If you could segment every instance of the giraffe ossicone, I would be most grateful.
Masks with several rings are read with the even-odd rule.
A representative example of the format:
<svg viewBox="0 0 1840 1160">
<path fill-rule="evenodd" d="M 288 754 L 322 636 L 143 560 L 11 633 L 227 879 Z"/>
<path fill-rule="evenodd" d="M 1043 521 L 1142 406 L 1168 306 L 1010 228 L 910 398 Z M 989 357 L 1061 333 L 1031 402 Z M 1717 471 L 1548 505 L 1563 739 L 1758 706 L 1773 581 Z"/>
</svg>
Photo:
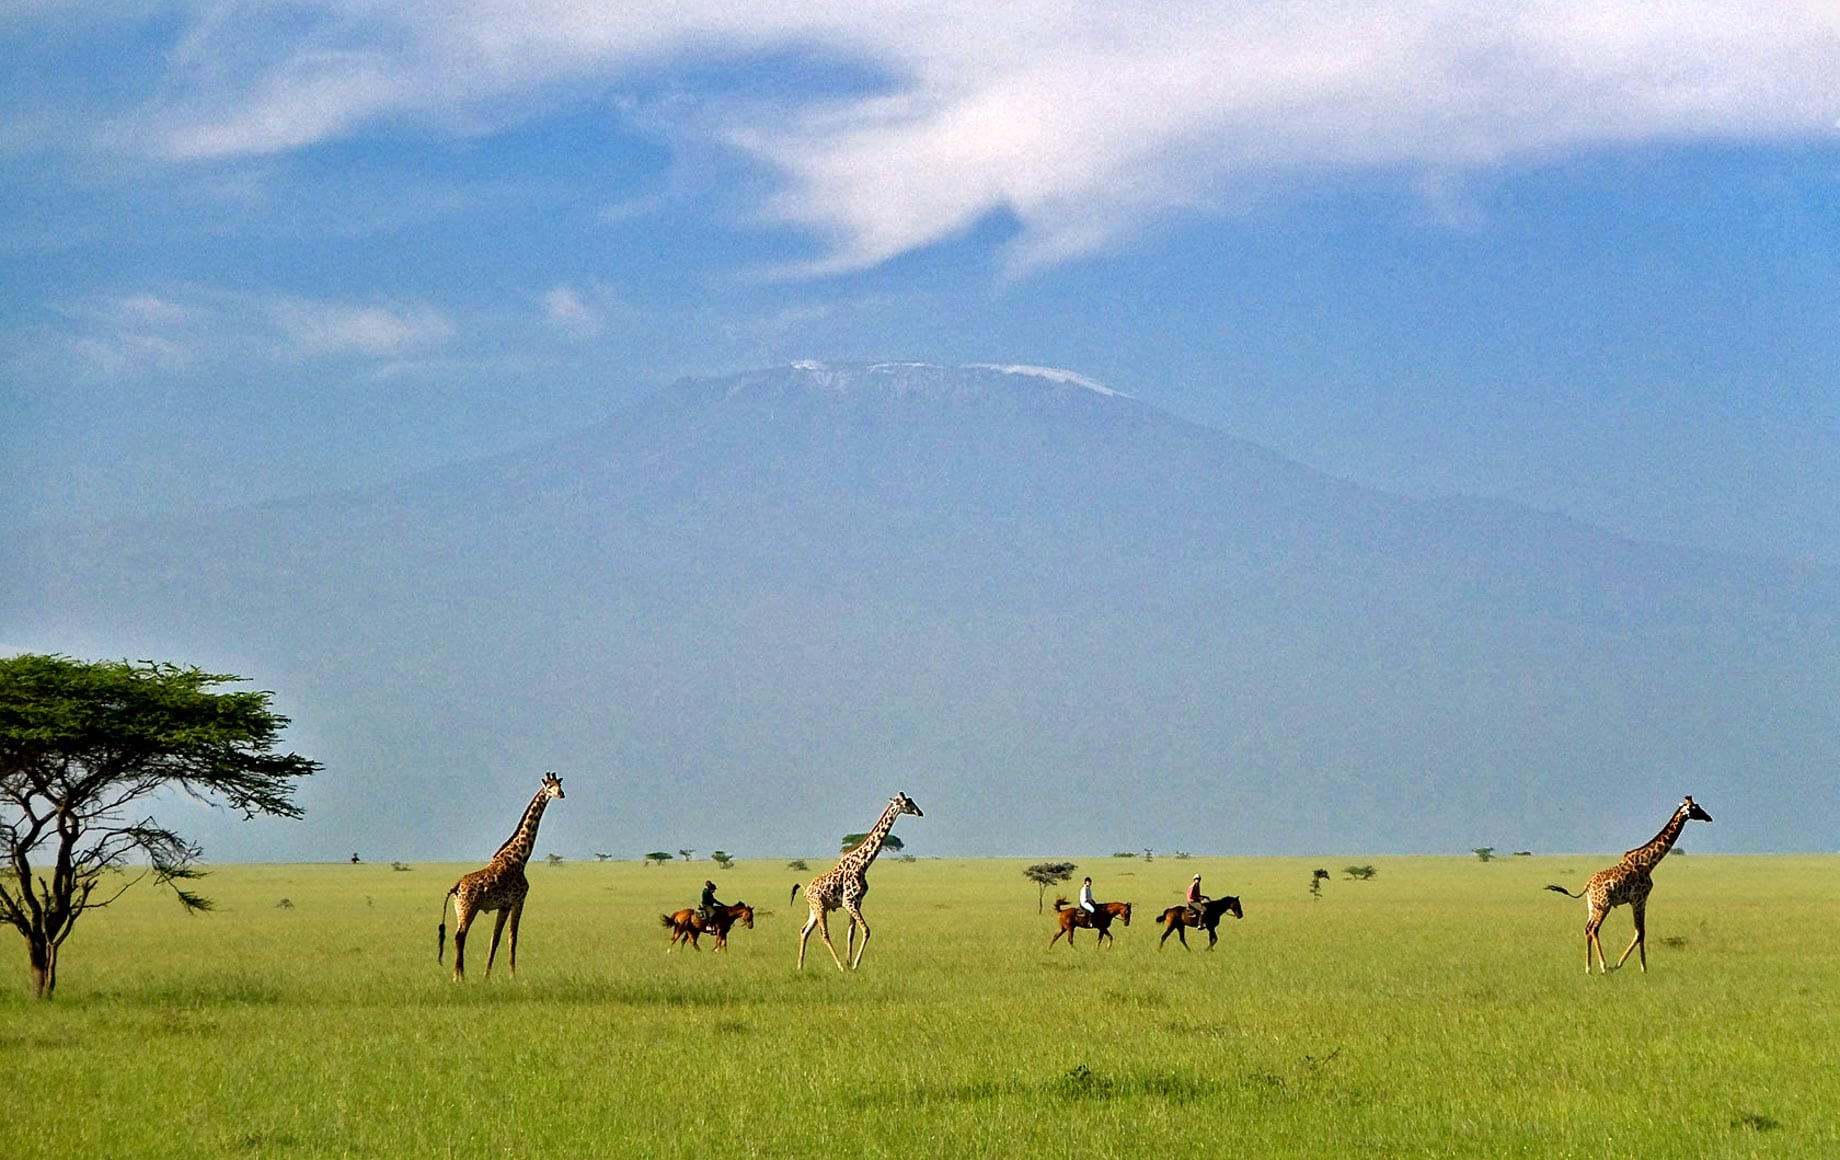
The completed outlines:
<svg viewBox="0 0 1840 1160">
<path fill-rule="evenodd" d="M 840 970 L 845 970 L 844 960 L 838 957 L 828 931 L 827 913 L 840 907 L 851 917 L 845 957 L 849 959 L 849 970 L 857 969 L 870 936 L 870 928 L 860 909 L 861 901 L 868 891 L 867 870 L 879 853 L 897 818 L 904 814 L 923 817 L 921 809 L 903 791 L 893 798 L 875 825 L 858 845 L 844 855 L 833 869 L 814 879 L 804 890 L 811 912 L 799 935 L 798 968 L 802 971 L 809 934 L 815 926 Z M 858 926 L 863 934 L 860 946 L 855 942 Z"/>
<path fill-rule="evenodd" d="M 508 919 L 510 928 L 508 969 L 515 978 L 515 958 L 521 914 L 529 888 L 524 868 L 533 851 L 542 815 L 549 801 L 565 797 L 560 779 L 553 771 L 547 773 L 515 830 L 484 867 L 461 877 L 443 898 L 442 920 L 438 928 L 437 963 L 444 952 L 448 900 L 452 899 L 455 915 L 453 981 L 462 981 L 464 969 L 464 945 L 468 930 L 479 913 L 497 911 L 485 974 L 488 978 Z"/>
<path fill-rule="evenodd" d="M 1549 885 L 1544 889 L 1587 900 L 1588 909 L 1585 930 L 1585 972 L 1591 974 L 1592 951 L 1595 946 L 1599 973 L 1607 973 L 1608 969 L 1599 937 L 1600 928 L 1612 909 L 1623 904 L 1630 905 L 1635 929 L 1632 941 L 1619 958 L 1616 967 L 1621 968 L 1631 952 L 1639 950 L 1640 969 L 1646 973 L 1645 916 L 1646 903 L 1653 887 L 1651 873 L 1672 848 L 1689 820 L 1712 821 L 1711 816 L 1688 795 L 1682 802 L 1658 834 L 1647 843 L 1626 852 L 1618 863 L 1591 876 L 1581 891 L 1575 894 L 1560 885 Z"/>
</svg>

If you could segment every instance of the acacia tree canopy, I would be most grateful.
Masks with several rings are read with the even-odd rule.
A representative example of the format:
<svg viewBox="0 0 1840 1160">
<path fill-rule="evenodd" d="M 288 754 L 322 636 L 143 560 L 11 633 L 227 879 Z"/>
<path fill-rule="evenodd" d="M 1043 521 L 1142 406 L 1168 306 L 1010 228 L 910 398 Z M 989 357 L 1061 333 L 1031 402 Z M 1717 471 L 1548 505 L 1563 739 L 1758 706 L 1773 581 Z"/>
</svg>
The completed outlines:
<svg viewBox="0 0 1840 1160">
<path fill-rule="evenodd" d="M 868 832 L 845 834 L 841 841 L 840 852 L 849 852 L 864 842 L 869 836 Z M 890 850 L 899 851 L 904 849 L 904 843 L 899 837 L 892 834 L 886 834 L 883 840 L 883 847 Z"/>
<path fill-rule="evenodd" d="M 140 816 L 143 799 L 171 789 L 254 816 L 301 817 L 292 797 L 298 779 L 317 771 L 319 764 L 299 755 L 273 752 L 288 719 L 272 711 L 269 692 L 213 691 L 242 678 L 161 662 L 87 662 L 54 655 L 28 654 L 0 659 L 0 918 L 27 940 L 34 997 L 50 998 L 55 988 L 57 953 L 83 912 L 108 905 L 148 873 L 191 910 L 209 909 L 210 902 L 182 885 L 198 876 L 199 848 L 148 816 Z M 145 861 L 142 873 L 119 876 L 116 872 Z"/>
<path fill-rule="evenodd" d="M 1030 865 L 1022 871 L 1028 879 L 1038 885 L 1038 914 L 1044 909 L 1045 891 L 1050 885 L 1069 880 L 1077 867 L 1076 863 L 1066 862 L 1047 862 Z"/>
</svg>

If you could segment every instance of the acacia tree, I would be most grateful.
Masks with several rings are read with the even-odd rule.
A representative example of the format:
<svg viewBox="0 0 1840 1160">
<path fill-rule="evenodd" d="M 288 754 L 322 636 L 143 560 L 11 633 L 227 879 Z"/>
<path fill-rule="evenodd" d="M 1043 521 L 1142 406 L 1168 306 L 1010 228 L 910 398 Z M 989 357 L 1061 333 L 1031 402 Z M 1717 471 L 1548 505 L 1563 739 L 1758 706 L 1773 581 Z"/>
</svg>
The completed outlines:
<svg viewBox="0 0 1840 1160">
<path fill-rule="evenodd" d="M 1078 866 L 1073 862 L 1049 862 L 1030 865 L 1023 872 L 1026 878 L 1038 885 L 1038 914 L 1045 910 L 1045 890 L 1050 886 L 1060 882 L 1068 881 Z"/>
<path fill-rule="evenodd" d="M 840 852 L 849 852 L 864 842 L 869 836 L 868 832 L 845 834 L 841 840 Z M 883 847 L 896 853 L 904 849 L 904 843 L 899 837 L 892 834 L 886 834 L 883 840 Z"/>
<path fill-rule="evenodd" d="M 55 990 L 58 952 L 83 913 L 106 906 L 144 876 L 170 888 L 187 911 L 209 910 L 211 903 L 183 885 L 203 875 L 194 864 L 202 850 L 141 812 L 144 798 L 173 790 L 244 813 L 296 818 L 303 812 L 291 800 L 296 779 L 312 774 L 320 764 L 298 755 L 273 752 L 288 718 L 272 712 L 268 692 L 214 692 L 215 687 L 242 679 L 160 662 L 85 662 L 54 655 L 26 654 L 0 660 L 0 877 L 0 919 L 20 931 L 28 945 L 33 997 L 49 1000 Z M 119 872 L 143 861 L 146 868 L 136 875 Z"/>
</svg>

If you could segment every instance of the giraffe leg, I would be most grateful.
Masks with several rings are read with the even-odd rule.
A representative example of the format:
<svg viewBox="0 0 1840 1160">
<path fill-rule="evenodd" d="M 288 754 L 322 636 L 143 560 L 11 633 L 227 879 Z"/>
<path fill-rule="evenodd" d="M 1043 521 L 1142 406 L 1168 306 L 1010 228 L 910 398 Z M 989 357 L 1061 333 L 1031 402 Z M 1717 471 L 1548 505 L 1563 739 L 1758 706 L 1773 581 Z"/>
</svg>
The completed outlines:
<svg viewBox="0 0 1840 1160">
<path fill-rule="evenodd" d="M 462 907 L 457 901 L 454 937 L 455 957 L 453 967 L 453 982 L 463 982 L 464 968 L 464 948 L 467 934 L 476 916 L 477 912 L 467 907 Z"/>
<path fill-rule="evenodd" d="M 512 911 L 509 923 L 508 972 L 511 978 L 515 979 L 515 965 L 521 915 L 524 903 L 520 901 Z"/>
<path fill-rule="evenodd" d="M 809 935 L 818 922 L 819 918 L 818 908 L 814 907 L 800 933 L 798 957 L 798 969 L 802 970 Z"/>
<path fill-rule="evenodd" d="M 1639 959 L 1642 972 L 1646 974 L 1645 929 L 1645 902 L 1637 901 L 1632 904 L 1632 914 L 1635 931 L 1631 942 L 1618 960 L 1617 969 L 1621 968 L 1632 950 L 1640 949 Z"/>
<path fill-rule="evenodd" d="M 819 933 L 840 971 L 845 970 L 844 963 L 837 956 L 834 945 L 828 932 L 828 911 L 821 909 L 818 913 L 818 929 Z"/>
<path fill-rule="evenodd" d="M 1585 952 L 1587 975 L 1591 970 L 1592 947 L 1596 948 L 1599 973 L 1607 973 L 1607 965 L 1598 932 L 1608 912 L 1592 909 L 1585 928 L 1586 943 Z"/>
<path fill-rule="evenodd" d="M 870 936 L 870 927 L 858 908 L 852 906 L 848 909 L 852 920 L 852 934 L 858 925 L 862 933 L 861 944 L 855 951 L 850 963 L 850 969 L 854 970 L 859 967 L 862 954 L 866 949 Z M 1069 940 L 1071 946 L 1071 935 Z"/>
<path fill-rule="evenodd" d="M 485 975 L 488 980 L 503 931 L 510 914 L 509 908 L 497 910 L 488 956 L 488 960 Z"/>
</svg>

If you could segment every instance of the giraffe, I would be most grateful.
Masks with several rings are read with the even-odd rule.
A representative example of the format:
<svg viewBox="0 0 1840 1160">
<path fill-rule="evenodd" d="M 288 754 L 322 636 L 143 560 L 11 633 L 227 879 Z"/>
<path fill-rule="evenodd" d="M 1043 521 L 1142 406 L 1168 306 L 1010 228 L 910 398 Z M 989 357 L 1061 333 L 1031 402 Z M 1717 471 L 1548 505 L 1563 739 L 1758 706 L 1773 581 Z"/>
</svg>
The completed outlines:
<svg viewBox="0 0 1840 1160">
<path fill-rule="evenodd" d="M 1688 820 L 1712 821 L 1710 815 L 1687 795 L 1658 834 L 1646 844 L 1626 852 L 1618 863 L 1591 876 L 1580 893 L 1575 894 L 1558 885 L 1548 885 L 1545 889 L 1588 900 L 1585 955 L 1587 975 L 1591 973 L 1592 947 L 1596 947 L 1599 973 L 1608 973 L 1599 935 L 1601 926 L 1613 907 L 1627 903 L 1631 907 L 1635 933 L 1632 941 L 1619 958 L 1616 968 L 1621 969 L 1631 951 L 1640 949 L 1639 960 L 1642 971 L 1646 973 L 1645 905 L 1652 888 L 1651 871 L 1670 852 Z"/>
<path fill-rule="evenodd" d="M 845 969 L 843 960 L 839 959 L 828 932 L 827 913 L 841 906 L 848 913 L 851 923 L 846 944 L 846 957 L 850 958 L 849 970 L 857 969 L 870 937 L 870 928 L 859 907 L 868 890 L 866 874 L 898 817 L 903 814 L 924 816 L 919 807 L 903 793 L 898 793 L 891 801 L 876 824 L 857 846 L 842 857 L 833 869 L 814 879 L 804 890 L 811 914 L 800 932 L 798 969 L 802 970 L 809 935 L 815 925 L 840 970 Z M 862 933 L 861 946 L 856 946 L 856 933 L 859 926 Z"/>
<path fill-rule="evenodd" d="M 521 914 L 529 887 L 524 868 L 533 851 L 540 820 L 549 800 L 564 798 L 561 781 L 554 772 L 545 773 L 543 783 L 526 808 L 515 832 L 498 850 L 485 867 L 462 876 L 444 896 L 442 920 L 438 928 L 437 962 L 445 945 L 447 900 L 453 899 L 455 918 L 454 942 L 456 954 L 453 973 L 455 983 L 463 980 L 464 946 L 467 933 L 478 913 L 497 911 L 485 974 L 488 978 L 508 918 L 510 927 L 508 969 L 515 978 L 515 958 Z"/>
</svg>

